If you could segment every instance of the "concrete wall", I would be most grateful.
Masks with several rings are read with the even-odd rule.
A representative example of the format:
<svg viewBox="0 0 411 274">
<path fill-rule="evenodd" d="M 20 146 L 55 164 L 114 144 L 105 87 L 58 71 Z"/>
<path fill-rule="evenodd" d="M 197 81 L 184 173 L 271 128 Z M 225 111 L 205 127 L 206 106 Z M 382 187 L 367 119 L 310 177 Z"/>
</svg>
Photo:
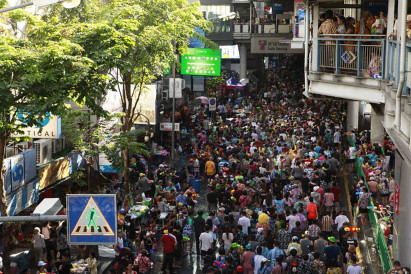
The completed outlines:
<svg viewBox="0 0 411 274">
<path fill-rule="evenodd" d="M 393 256 L 395 260 L 399 260 L 403 266 L 407 266 L 411 265 L 411 258 L 410 254 L 411 246 L 411 235 L 410 231 L 411 225 L 411 216 L 410 212 L 411 206 L 411 201 L 409 193 L 411 193 L 411 186 L 410 182 L 411 174 L 411 167 L 407 165 L 399 153 L 397 152 L 395 162 L 395 180 L 398 185 L 400 189 L 399 208 L 399 212 L 398 216 L 394 211 L 394 233 Z"/>
</svg>

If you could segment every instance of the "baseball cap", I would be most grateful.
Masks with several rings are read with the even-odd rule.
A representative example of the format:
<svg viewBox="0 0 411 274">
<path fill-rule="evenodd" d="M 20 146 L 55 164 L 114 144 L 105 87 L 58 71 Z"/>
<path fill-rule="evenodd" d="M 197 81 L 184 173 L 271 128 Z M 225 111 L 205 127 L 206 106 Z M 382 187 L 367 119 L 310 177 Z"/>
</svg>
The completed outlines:
<svg viewBox="0 0 411 274">
<path fill-rule="evenodd" d="M 298 237 L 297 236 L 293 236 L 292 239 L 294 241 L 298 240 Z"/>
<path fill-rule="evenodd" d="M 331 236 L 332 237 L 328 237 L 328 240 L 333 243 L 335 243 L 335 237 Z"/>
<path fill-rule="evenodd" d="M 38 264 L 39 268 L 41 266 L 45 266 L 48 264 L 43 261 L 39 261 Z"/>
<path fill-rule="evenodd" d="M 162 164 L 159 165 L 160 169 L 161 168 L 165 166 Z"/>
<path fill-rule="evenodd" d="M 319 186 L 316 186 L 312 189 L 315 191 L 317 191 L 319 188 Z"/>
</svg>

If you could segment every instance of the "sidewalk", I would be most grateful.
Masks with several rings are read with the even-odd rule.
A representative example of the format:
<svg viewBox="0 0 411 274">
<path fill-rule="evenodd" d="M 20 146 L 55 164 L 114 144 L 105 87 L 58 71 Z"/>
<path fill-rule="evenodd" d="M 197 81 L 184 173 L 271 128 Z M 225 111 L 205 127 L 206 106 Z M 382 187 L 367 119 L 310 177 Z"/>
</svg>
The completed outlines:
<svg viewBox="0 0 411 274">
<path fill-rule="evenodd" d="M 352 220 L 353 226 L 360 227 L 361 229 L 357 234 L 357 238 L 361 255 L 360 260 L 361 264 L 363 267 L 363 273 L 384 274 L 382 266 L 375 243 L 373 233 L 368 218 L 367 218 L 365 227 L 361 227 L 360 221 L 361 215 L 359 214 L 356 216 L 352 216 L 352 210 L 349 217 Z M 343 172 L 345 179 L 344 186 L 349 188 L 358 181 L 356 175 L 352 173 L 348 173 L 344 170 Z M 342 188 L 342 193 L 346 196 L 346 192 L 344 188 Z M 354 207 L 355 205 L 351 205 Z"/>
</svg>

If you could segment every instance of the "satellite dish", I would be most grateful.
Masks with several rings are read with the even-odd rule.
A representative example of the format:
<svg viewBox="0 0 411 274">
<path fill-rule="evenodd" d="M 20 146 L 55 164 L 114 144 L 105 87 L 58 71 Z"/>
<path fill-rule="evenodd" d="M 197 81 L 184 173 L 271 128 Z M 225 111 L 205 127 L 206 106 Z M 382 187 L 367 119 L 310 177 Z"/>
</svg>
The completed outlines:
<svg viewBox="0 0 411 274">
<path fill-rule="evenodd" d="M 75 8 L 76 7 L 80 5 L 81 1 L 82 0 L 66 0 L 62 2 L 63 7 L 67 9 Z"/>
<path fill-rule="evenodd" d="M 60 0 L 33 0 L 33 5 L 38 6 L 36 7 L 41 7 L 53 4 L 60 2 L 62 1 Z"/>
</svg>

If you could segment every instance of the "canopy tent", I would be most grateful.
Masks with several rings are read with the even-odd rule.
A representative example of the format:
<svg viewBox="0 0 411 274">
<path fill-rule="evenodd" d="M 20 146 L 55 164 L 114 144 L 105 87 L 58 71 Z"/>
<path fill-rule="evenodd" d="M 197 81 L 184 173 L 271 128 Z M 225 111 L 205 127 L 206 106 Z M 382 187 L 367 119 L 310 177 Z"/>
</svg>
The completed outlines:
<svg viewBox="0 0 411 274">
<path fill-rule="evenodd" d="M 245 86 L 245 84 L 243 84 L 236 79 L 232 77 L 233 78 L 228 79 L 226 82 L 226 88 L 229 89 L 243 89 Z"/>
<path fill-rule="evenodd" d="M 59 198 L 45 198 L 35 209 L 32 215 L 41 215 L 39 216 L 46 215 L 57 215 L 57 213 L 63 209 L 63 206 Z"/>
</svg>

